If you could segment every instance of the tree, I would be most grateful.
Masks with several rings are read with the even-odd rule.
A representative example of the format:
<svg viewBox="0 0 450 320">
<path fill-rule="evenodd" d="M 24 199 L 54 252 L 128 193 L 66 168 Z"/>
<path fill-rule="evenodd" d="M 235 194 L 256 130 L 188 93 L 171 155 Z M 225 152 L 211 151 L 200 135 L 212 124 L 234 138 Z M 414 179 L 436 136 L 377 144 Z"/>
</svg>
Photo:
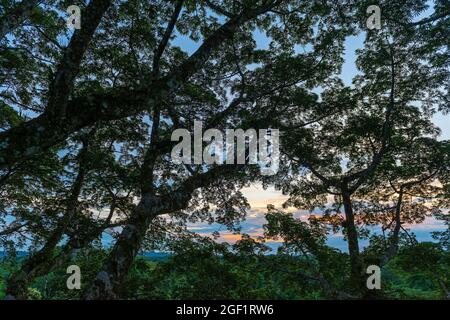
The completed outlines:
<svg viewBox="0 0 450 320">
<path fill-rule="evenodd" d="M 81 61 L 89 43 L 93 36 L 103 15 L 111 5 L 111 1 L 98 0 L 91 2 L 82 14 L 83 18 L 82 23 L 87 26 L 75 32 L 63 54 L 49 86 L 48 103 L 43 114 L 29 122 L 0 133 L 1 147 L 0 163 L 2 168 L 12 165 L 20 159 L 28 158 L 67 138 L 73 132 L 102 120 L 109 120 L 118 119 L 133 115 L 145 110 L 150 106 L 159 104 L 167 98 L 196 72 L 200 69 L 215 49 L 224 41 L 229 40 L 240 26 L 282 3 L 284 1 L 263 1 L 261 5 L 252 7 L 245 7 L 238 13 L 221 26 L 207 38 L 197 51 L 166 75 L 156 77 L 151 73 L 143 77 L 136 85 L 125 88 L 116 88 L 112 94 L 101 94 L 90 92 L 90 95 L 69 100 L 75 78 L 78 74 Z M 83 113 L 76 113 L 80 108 L 86 111 Z M 167 40 L 163 39 L 161 43 L 163 48 Z M 26 136 L 28 139 L 19 139 Z M 174 15 L 175 21 L 178 15 Z"/>
<path fill-rule="evenodd" d="M 198 79 L 192 78 L 197 95 L 200 84 L 207 89 L 209 100 L 200 100 L 202 108 L 187 111 L 183 107 L 198 103 L 198 98 L 181 101 L 179 107 L 173 109 L 171 101 L 153 109 L 152 116 L 152 131 L 149 138 L 150 144 L 146 150 L 141 168 L 140 189 L 141 200 L 133 210 L 127 224 L 92 286 L 86 294 L 87 299 L 114 298 L 118 292 L 143 240 L 146 231 L 155 217 L 165 214 L 172 214 L 187 208 L 190 203 L 198 195 L 197 189 L 202 189 L 206 201 L 224 204 L 234 197 L 233 190 L 256 176 L 244 174 L 242 165 L 221 165 L 208 168 L 197 166 L 193 168 L 184 165 L 175 167 L 171 164 L 166 167 L 158 167 L 159 162 L 167 166 L 170 147 L 174 145 L 167 140 L 166 123 L 161 122 L 161 115 L 167 112 L 173 125 L 169 126 L 170 130 L 181 127 L 193 127 L 188 118 L 203 119 L 204 128 L 221 127 L 231 119 L 245 128 L 249 127 L 249 123 L 236 118 L 242 108 L 250 108 L 256 101 L 261 100 L 260 109 L 268 102 L 265 98 L 276 92 L 293 86 L 300 81 L 311 81 L 324 76 L 325 68 L 316 74 L 312 72 L 316 66 L 308 67 L 306 62 L 300 62 L 300 57 L 314 61 L 329 41 L 331 34 L 317 36 L 317 53 L 289 58 L 292 45 L 287 48 L 280 47 L 280 53 L 274 56 L 264 52 L 245 55 L 245 50 L 254 50 L 254 44 L 245 45 L 251 35 L 252 28 L 244 29 L 242 34 L 244 47 L 240 48 L 235 44 L 221 54 L 214 56 L 219 62 L 204 66 L 203 73 Z M 253 71 L 242 72 L 243 67 L 250 68 L 236 62 L 236 50 L 241 50 L 240 55 L 248 65 L 247 60 L 258 59 L 263 66 Z M 210 76 L 236 69 L 240 77 L 240 82 L 231 78 L 212 83 Z M 280 77 L 282 71 L 287 69 L 286 60 L 296 62 L 306 70 L 299 74 L 293 73 Z M 232 92 L 239 93 L 223 106 L 216 97 L 220 97 L 227 102 L 226 89 L 229 80 Z M 265 80 L 258 77 L 261 73 L 270 75 L 271 86 L 269 90 L 257 91 L 259 87 L 266 85 Z M 221 112 L 211 112 L 210 107 L 217 109 L 219 104 Z M 166 176 L 172 178 L 173 182 L 168 183 L 164 182 Z M 183 84 L 183 88 L 191 90 L 187 84 Z M 328 63 L 329 56 L 322 58 Z M 172 173 L 176 167 L 177 177 Z M 180 97 L 175 96 L 175 105 Z M 174 25 L 170 24 L 166 28 L 170 28 Z M 308 9 L 315 10 L 314 6 Z M 233 211 L 230 205 L 228 210 Z M 210 41 L 205 40 L 204 45 Z M 333 29 L 332 34 L 337 34 Z"/>
<path fill-rule="evenodd" d="M 376 181 L 383 182 L 383 190 L 391 181 L 397 194 L 430 185 L 436 158 L 414 159 L 413 150 L 403 146 L 414 138 L 414 146 L 426 150 L 430 141 L 440 150 L 441 145 L 423 136 L 436 133 L 427 118 L 436 109 L 445 110 L 447 101 L 448 58 L 443 37 L 448 19 L 445 3 L 437 0 L 434 15 L 416 22 L 410 20 L 426 8 L 424 1 L 411 0 L 407 9 L 389 1 L 381 2 L 387 13 L 385 30 L 368 32 L 365 49 L 359 53 L 358 65 L 362 75 L 355 78 L 354 87 L 347 88 L 333 78 L 340 72 L 345 37 L 359 31 L 357 22 L 365 16 L 365 3 L 324 1 L 277 0 L 237 1 L 156 0 L 148 1 L 96 0 L 75 3 L 81 7 L 81 30 L 67 30 L 64 19 L 65 1 L 24 1 L 18 4 L 7 1 L 1 11 L 0 64 L 3 72 L 0 76 L 0 191 L 6 200 L 1 203 L 1 243 L 11 248 L 21 247 L 31 238 L 33 253 L 10 279 L 10 294 L 24 299 L 27 286 L 36 278 L 51 272 L 67 261 L 72 252 L 89 246 L 105 232 L 111 232 L 116 242 L 84 294 L 87 299 L 109 299 L 119 297 L 139 251 L 150 239 L 156 246 L 170 231 L 179 236 L 188 222 L 217 222 L 236 232 L 249 206 L 239 189 L 253 181 L 276 185 L 292 196 L 288 204 L 310 208 L 323 205 L 329 192 L 335 195 L 335 204 L 325 216 L 342 224 L 349 243 L 352 278 L 360 293 L 364 261 L 359 251 L 360 219 L 364 214 L 356 200 L 360 197 L 376 202 Z M 204 129 L 280 129 L 283 134 L 283 162 L 276 177 L 261 176 L 259 165 L 203 164 L 178 164 L 171 160 L 171 151 L 176 143 L 170 138 L 175 129 L 192 130 L 200 120 Z M 338 284 L 323 256 L 342 257 L 324 246 L 324 233 L 315 229 L 316 224 L 306 225 L 272 210 L 269 231 L 284 238 L 288 247 L 300 250 L 305 248 L 320 264 L 312 263 L 313 284 L 318 282 L 329 297 L 341 294 L 332 287 Z M 235 249 L 242 252 L 256 247 L 256 243 L 244 238 Z M 269 48 L 258 47 L 256 32 L 266 34 Z M 399 203 L 398 208 L 406 208 L 405 197 L 391 196 Z M 211 141 L 201 141 L 201 146 L 212 152 Z M 89 145 L 87 163 L 83 161 L 84 145 Z M 345 220 L 339 219 L 340 203 L 344 206 Z M 185 43 L 193 42 L 196 50 L 185 50 Z M 404 158 L 400 169 L 393 165 L 398 158 Z M 293 248 L 290 240 L 300 237 Z M 276 222 L 283 222 L 283 228 L 277 229 Z M 394 228 L 392 244 L 397 242 Z M 435 175 L 442 177 L 443 167 Z M 294 266 L 297 260 L 286 258 Z M 369 223 L 376 223 L 367 213 Z"/>
<path fill-rule="evenodd" d="M 407 143 L 411 138 L 410 127 L 421 128 L 423 135 L 433 132 L 432 124 L 426 120 L 426 114 L 422 119 L 418 108 L 422 108 L 427 115 L 446 104 L 443 83 L 449 78 L 445 69 L 446 64 L 439 60 L 440 54 L 430 54 L 430 45 L 423 36 L 428 32 L 407 24 L 407 30 L 403 24 L 394 23 L 390 20 L 402 21 L 425 9 L 417 2 L 417 7 L 411 7 L 406 13 L 393 5 L 385 4 L 390 9 L 388 22 L 381 30 L 368 32 L 364 49 L 359 52 L 357 66 L 362 74 L 355 77 L 353 83 L 356 88 L 346 88 L 340 83 L 330 83 L 321 95 L 321 101 L 314 102 L 338 110 L 334 118 L 329 117 L 310 127 L 285 137 L 284 143 L 286 160 L 292 167 L 291 175 L 284 177 L 284 182 L 277 182 L 291 197 L 287 204 L 312 210 L 316 207 L 324 207 L 328 200 L 327 195 L 334 195 L 331 207 L 325 210 L 325 215 L 335 224 L 340 223 L 344 231 L 348 242 L 353 285 L 357 293 L 365 291 L 364 269 L 358 241 L 358 223 L 355 210 L 355 201 L 359 198 L 358 189 L 369 193 L 368 186 L 373 186 L 372 182 L 386 158 L 397 157 L 401 151 L 402 143 L 396 144 L 397 140 Z M 301 176 L 300 182 L 294 184 L 291 180 Z M 443 45 L 438 41 L 435 48 Z M 432 175 L 424 181 L 430 182 Z"/>
<path fill-rule="evenodd" d="M 334 299 L 339 298 L 348 297 L 348 295 L 336 289 L 336 285 L 329 280 L 336 281 L 329 269 L 342 270 L 342 265 L 334 264 L 337 260 L 333 259 L 336 254 L 334 250 L 326 245 L 327 227 L 312 215 L 307 223 L 298 219 L 294 218 L 292 214 L 276 210 L 273 206 L 269 206 L 266 218 L 268 222 L 264 227 L 267 240 L 282 238 L 283 242 L 282 246 L 278 248 L 278 252 L 293 254 L 294 256 L 304 258 L 308 267 L 307 272 L 303 276 L 312 280 L 318 282 L 324 293 L 326 298 Z M 297 271 L 302 275 L 302 271 Z"/>
<path fill-rule="evenodd" d="M 358 208 L 363 222 L 370 224 L 381 224 L 384 238 L 384 232 L 389 231 L 389 238 L 383 240 L 386 245 L 381 264 L 385 264 L 394 257 L 399 249 L 400 232 L 404 232 L 409 237 L 408 233 L 402 225 L 406 223 L 411 224 L 423 222 L 425 218 L 439 213 L 439 208 L 442 204 L 438 199 L 445 193 L 439 178 L 448 165 L 448 142 L 439 142 L 432 138 L 417 136 L 420 126 L 417 122 L 414 126 L 415 130 L 411 130 L 407 141 L 402 139 L 396 142 L 399 151 L 391 158 L 386 160 L 373 180 L 372 186 L 368 187 L 373 191 L 362 189 L 357 196 L 362 200 Z M 429 123 L 424 123 L 424 127 L 433 130 L 433 126 Z"/>
</svg>

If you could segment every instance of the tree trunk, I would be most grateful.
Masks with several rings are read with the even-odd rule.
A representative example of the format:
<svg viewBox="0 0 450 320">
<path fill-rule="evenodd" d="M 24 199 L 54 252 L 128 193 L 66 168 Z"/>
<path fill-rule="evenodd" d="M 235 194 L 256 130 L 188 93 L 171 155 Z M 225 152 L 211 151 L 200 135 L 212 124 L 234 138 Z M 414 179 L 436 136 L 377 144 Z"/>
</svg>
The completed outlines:
<svg viewBox="0 0 450 320">
<path fill-rule="evenodd" d="M 344 191 L 342 194 L 343 201 L 346 220 L 345 225 L 345 229 L 347 237 L 350 260 L 351 274 L 351 284 L 355 290 L 359 293 L 365 292 L 365 283 L 363 265 L 359 250 L 358 235 L 354 219 L 354 216 L 351 198 L 351 193 Z"/>
<path fill-rule="evenodd" d="M 133 212 L 126 226 L 125 226 L 112 251 L 103 265 L 101 270 L 97 275 L 93 283 L 86 293 L 85 298 L 89 300 L 117 299 L 120 288 L 139 250 L 147 230 L 151 222 L 156 216 L 156 212 L 161 210 L 155 207 L 156 204 L 152 197 L 143 197 Z M 155 214 L 149 214 L 148 210 L 149 206 Z"/>
<path fill-rule="evenodd" d="M 399 244 L 399 235 L 401 227 L 401 212 L 403 197 L 403 187 L 400 188 L 399 196 L 396 207 L 395 216 L 395 225 L 392 236 L 390 245 L 386 254 L 383 258 L 382 262 L 383 266 L 385 264 L 395 256 L 398 250 Z"/>
</svg>

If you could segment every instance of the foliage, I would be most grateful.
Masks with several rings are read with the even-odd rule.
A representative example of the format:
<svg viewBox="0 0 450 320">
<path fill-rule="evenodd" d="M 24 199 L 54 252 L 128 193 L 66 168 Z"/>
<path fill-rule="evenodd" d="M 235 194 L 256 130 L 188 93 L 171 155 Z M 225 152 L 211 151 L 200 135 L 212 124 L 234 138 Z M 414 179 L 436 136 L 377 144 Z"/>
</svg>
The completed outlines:
<svg viewBox="0 0 450 320">
<path fill-rule="evenodd" d="M 449 13 L 447 0 L 376 0 L 383 14 L 380 29 L 367 29 L 367 8 L 374 1 L 232 0 L 93 0 L 87 1 L 47 0 L 0 0 L 0 247 L 9 257 L 2 262 L 1 291 L 19 299 L 150 299 L 286 299 L 371 298 L 365 284 L 365 266 L 379 263 L 387 279 L 385 290 L 375 297 L 416 298 L 448 298 L 449 229 L 433 233 L 435 243 L 419 243 L 406 227 L 435 217 L 449 227 L 450 143 L 439 138 L 440 130 L 432 121 L 437 112 L 449 113 L 450 54 L 448 49 Z M 261 175 L 261 156 L 256 163 L 198 163 L 179 163 L 172 158 L 173 133 L 180 128 L 190 133 L 200 120 L 206 129 L 280 129 L 279 171 L 272 176 Z M 283 192 L 288 197 L 281 209 L 268 202 L 264 234 L 255 239 L 244 233 L 236 244 L 218 243 L 218 230 L 209 238 L 192 233 L 197 223 L 217 225 L 238 236 L 251 205 L 241 190 L 256 182 Z M 346 41 L 354 35 L 365 42 L 355 53 L 356 72 L 350 84 L 342 80 Z M 64 284 L 66 263 L 75 263 L 83 269 L 83 290 L 67 291 Z M 70 30 L 65 21 L 67 5 L 79 5 L 82 17 L 82 29 Z M 327 239 L 332 232 L 341 232 L 348 244 L 348 254 L 327 246 Z M 157 250 L 174 253 L 166 260 L 158 261 L 136 257 L 140 251 Z M 282 241 L 277 254 L 268 254 L 267 241 Z M 99 244 L 106 234 L 113 240 L 111 249 Z M 212 142 L 201 139 L 195 146 L 208 149 Z M 27 249 L 28 257 L 17 259 L 16 252 Z M 298 219 L 299 209 L 309 212 L 307 219 Z M 369 238 L 369 246 L 363 249 L 359 242 Z"/>
<path fill-rule="evenodd" d="M 231 246 L 225 243 L 219 244 L 206 239 L 184 240 L 177 244 L 178 250 L 162 258 L 148 258 L 141 256 L 136 259 L 128 275 L 120 295 L 125 299 L 280 299 L 295 300 L 336 298 L 328 293 L 318 280 L 310 276 L 315 273 L 315 267 L 303 256 L 287 254 L 280 252 L 276 254 L 265 254 L 240 250 L 238 246 Z M 440 299 L 446 297 L 433 273 L 442 274 L 442 279 L 448 286 L 450 282 L 448 271 L 450 267 L 449 254 L 436 244 L 430 243 L 423 243 L 406 247 L 382 269 L 382 289 L 376 298 L 383 299 Z M 38 279 L 29 287 L 30 299 L 78 299 L 100 265 L 107 252 L 102 249 L 91 248 L 79 253 L 69 262 L 80 266 L 82 273 L 82 290 L 66 290 L 66 269 L 60 268 Z M 334 251 L 334 255 L 329 253 L 327 265 L 323 265 L 321 270 L 337 292 L 347 290 L 345 278 L 348 268 L 344 266 L 347 254 Z M 0 264 L 1 277 L 0 282 L 0 298 L 4 295 L 3 286 L 13 267 L 10 262 L 4 259 Z"/>
</svg>

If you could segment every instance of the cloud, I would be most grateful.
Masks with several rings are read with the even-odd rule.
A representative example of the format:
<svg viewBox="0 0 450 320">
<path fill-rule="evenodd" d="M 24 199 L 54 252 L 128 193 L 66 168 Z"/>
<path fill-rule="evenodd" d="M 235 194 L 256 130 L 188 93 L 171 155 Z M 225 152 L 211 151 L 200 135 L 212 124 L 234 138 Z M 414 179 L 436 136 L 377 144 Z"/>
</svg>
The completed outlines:
<svg viewBox="0 0 450 320">
<path fill-rule="evenodd" d="M 251 208 L 249 209 L 245 220 L 240 224 L 242 228 L 242 233 L 246 233 L 255 238 L 263 235 L 263 226 L 266 222 L 265 215 L 267 212 L 267 204 L 273 204 L 276 208 L 281 209 L 283 203 L 289 198 L 273 188 L 263 189 L 261 184 L 257 183 L 247 188 L 243 189 L 243 193 L 247 198 Z M 230 232 L 223 226 L 216 223 L 212 224 L 204 223 L 196 223 L 189 227 L 189 229 L 205 236 L 210 236 L 214 231 L 218 231 L 220 234 L 218 241 L 232 244 L 241 239 L 241 235 L 234 234 Z M 431 232 L 446 229 L 442 222 L 432 217 L 427 217 L 422 224 L 403 225 L 415 233 L 419 241 L 432 241 Z M 347 243 L 344 239 L 344 235 L 340 232 L 335 234 L 330 234 L 327 241 L 328 245 L 334 247 L 343 251 L 347 251 Z M 306 222 L 311 215 L 309 211 L 292 208 L 282 210 L 292 212 L 295 217 Z M 282 241 L 278 239 L 265 242 L 272 248 L 277 248 Z M 360 244 L 361 248 L 367 246 L 369 240 L 361 239 Z M 375 227 L 372 232 L 378 233 L 380 229 Z M 313 214 L 320 214 L 320 212 L 314 212 Z"/>
</svg>

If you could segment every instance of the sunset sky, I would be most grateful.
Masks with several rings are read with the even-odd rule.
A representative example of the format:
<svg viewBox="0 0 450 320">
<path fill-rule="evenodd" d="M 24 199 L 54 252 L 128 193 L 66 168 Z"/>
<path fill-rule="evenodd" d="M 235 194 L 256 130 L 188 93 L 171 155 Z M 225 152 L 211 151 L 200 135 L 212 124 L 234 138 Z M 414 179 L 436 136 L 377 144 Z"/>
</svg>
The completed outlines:
<svg viewBox="0 0 450 320">
<path fill-rule="evenodd" d="M 266 222 L 264 215 L 266 212 L 267 204 L 272 204 L 281 209 L 282 203 L 288 198 L 272 188 L 265 190 L 260 186 L 255 184 L 250 187 L 243 190 L 244 194 L 247 198 L 251 207 L 244 222 L 242 222 L 242 232 L 255 237 L 262 235 L 263 231 L 262 225 Z M 428 241 L 432 240 L 431 236 L 431 232 L 444 230 L 445 226 L 434 218 L 428 217 L 423 223 L 415 225 L 405 225 L 405 227 L 411 230 L 417 237 L 418 241 Z M 203 235 L 209 235 L 215 231 L 219 231 L 221 235 L 218 241 L 224 241 L 233 243 L 242 236 L 234 234 L 227 231 L 224 227 L 217 224 L 196 223 L 189 229 Z M 328 244 L 343 251 L 347 251 L 347 245 L 341 233 L 330 234 Z M 295 209 L 296 208 L 290 208 L 286 211 L 293 212 L 294 216 L 303 220 L 307 220 L 310 214 L 309 212 Z M 275 248 L 279 245 L 277 242 L 267 242 L 270 247 Z M 363 246 L 367 245 L 367 240 L 362 239 L 359 244 Z M 379 230 L 373 229 L 374 233 Z"/>
</svg>

